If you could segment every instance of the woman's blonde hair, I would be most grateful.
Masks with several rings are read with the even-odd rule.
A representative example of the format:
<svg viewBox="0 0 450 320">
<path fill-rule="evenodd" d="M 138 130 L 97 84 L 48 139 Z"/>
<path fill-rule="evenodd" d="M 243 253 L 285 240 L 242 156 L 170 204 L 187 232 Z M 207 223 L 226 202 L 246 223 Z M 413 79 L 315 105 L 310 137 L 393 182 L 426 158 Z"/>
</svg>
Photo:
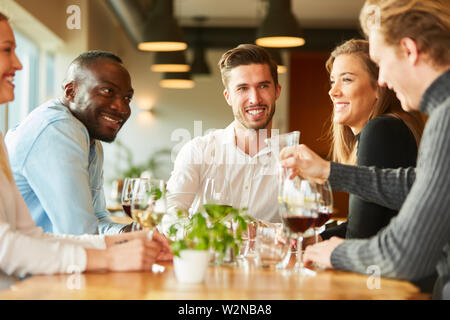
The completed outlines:
<svg viewBox="0 0 450 320">
<path fill-rule="evenodd" d="M 370 59 L 369 52 L 369 43 L 365 40 L 352 39 L 345 42 L 334 49 L 326 63 L 326 70 L 331 73 L 335 59 L 341 54 L 352 55 L 360 59 L 365 70 L 368 73 L 372 87 L 378 90 L 378 98 L 374 105 L 368 120 L 381 116 L 391 116 L 402 120 L 408 127 L 414 136 L 418 146 L 419 144 L 424 126 L 424 121 L 418 112 L 414 112 L 408 113 L 403 110 L 399 101 L 396 97 L 394 92 L 385 87 L 379 87 L 377 83 L 378 75 L 378 66 Z M 348 164 L 356 164 L 357 138 L 348 126 L 333 122 L 334 115 L 332 113 L 330 130 L 328 134 L 331 144 L 329 156 L 333 161 Z"/>
<path fill-rule="evenodd" d="M 366 1 L 360 13 L 360 23 L 364 33 L 368 36 L 370 32 L 374 27 L 382 35 L 386 44 L 397 47 L 401 39 L 405 37 L 413 39 L 416 43 L 420 52 L 427 53 L 431 59 L 431 63 L 438 67 L 450 65 L 450 7 L 449 0 L 366 0 Z"/>
<path fill-rule="evenodd" d="M 13 177 L 9 164 L 8 154 L 3 150 L 5 149 L 0 146 L 0 169 L 5 175 L 8 179 L 8 180 L 12 182 L 13 181 Z M 1 12 L 0 13 L 0 22 L 9 20 L 7 16 Z"/>
</svg>

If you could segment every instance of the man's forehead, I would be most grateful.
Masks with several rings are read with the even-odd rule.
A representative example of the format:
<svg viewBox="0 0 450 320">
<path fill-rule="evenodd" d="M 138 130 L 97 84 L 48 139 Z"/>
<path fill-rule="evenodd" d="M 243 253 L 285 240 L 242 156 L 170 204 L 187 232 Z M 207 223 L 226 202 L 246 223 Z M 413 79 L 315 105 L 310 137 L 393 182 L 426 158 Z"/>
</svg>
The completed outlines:
<svg viewBox="0 0 450 320">
<path fill-rule="evenodd" d="M 111 82 L 116 83 L 119 77 L 125 77 L 126 81 L 131 81 L 128 71 L 124 68 L 122 64 L 116 62 L 111 60 L 106 62 L 104 59 L 82 66 L 77 66 L 76 73 L 82 77 L 80 78 L 86 78 L 95 79 L 98 81 L 107 82 Z"/>
<path fill-rule="evenodd" d="M 229 83 L 234 85 L 238 85 L 242 83 L 247 83 L 247 81 L 257 81 L 258 83 L 263 82 L 273 82 L 273 81 L 269 66 L 266 64 L 250 64 L 246 65 L 240 65 L 230 70 Z M 260 76 L 263 75 L 263 77 Z"/>
<path fill-rule="evenodd" d="M 122 73 L 128 75 L 128 71 L 125 69 L 123 65 L 110 59 L 100 59 L 93 61 L 83 66 L 80 66 L 80 71 L 87 71 L 93 73 L 99 74 Z"/>
</svg>

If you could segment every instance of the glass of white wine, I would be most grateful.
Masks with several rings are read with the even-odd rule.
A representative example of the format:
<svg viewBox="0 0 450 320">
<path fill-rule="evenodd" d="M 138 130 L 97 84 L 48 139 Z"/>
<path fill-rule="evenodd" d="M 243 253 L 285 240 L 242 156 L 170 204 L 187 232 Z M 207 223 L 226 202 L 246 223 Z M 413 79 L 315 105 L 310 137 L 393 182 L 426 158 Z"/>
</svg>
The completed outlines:
<svg viewBox="0 0 450 320">
<path fill-rule="evenodd" d="M 165 182 L 163 180 L 155 179 L 140 179 L 135 183 L 132 195 L 131 204 L 131 217 L 142 228 L 152 229 L 159 225 L 164 215 L 167 211 Z"/>
</svg>

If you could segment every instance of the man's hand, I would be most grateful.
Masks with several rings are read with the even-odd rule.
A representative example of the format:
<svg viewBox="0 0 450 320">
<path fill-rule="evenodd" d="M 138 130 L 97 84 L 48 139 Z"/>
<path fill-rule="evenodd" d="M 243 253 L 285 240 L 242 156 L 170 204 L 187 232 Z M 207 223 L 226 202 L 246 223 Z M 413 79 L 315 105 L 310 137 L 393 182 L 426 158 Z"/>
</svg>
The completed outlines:
<svg viewBox="0 0 450 320">
<path fill-rule="evenodd" d="M 303 256 L 303 262 L 306 267 L 311 265 L 313 262 L 321 266 L 331 269 L 334 267 L 331 264 L 331 255 L 334 249 L 346 240 L 337 237 L 333 237 L 329 240 L 325 241 L 307 247 Z"/>
<path fill-rule="evenodd" d="M 330 172 L 330 162 L 323 159 L 305 145 L 301 144 L 296 146 L 283 148 L 281 151 L 280 156 L 282 167 L 291 169 L 292 171 L 290 178 L 300 175 L 304 178 L 310 179 L 316 182 L 321 183 L 328 179 Z"/>
</svg>

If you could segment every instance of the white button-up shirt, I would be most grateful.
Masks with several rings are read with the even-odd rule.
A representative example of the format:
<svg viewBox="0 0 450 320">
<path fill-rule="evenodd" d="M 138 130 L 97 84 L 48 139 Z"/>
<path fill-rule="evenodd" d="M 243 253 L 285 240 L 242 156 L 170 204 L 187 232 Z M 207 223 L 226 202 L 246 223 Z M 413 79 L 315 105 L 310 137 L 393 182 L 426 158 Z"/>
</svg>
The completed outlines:
<svg viewBox="0 0 450 320">
<path fill-rule="evenodd" d="M 196 212 L 203 201 L 203 195 L 207 178 L 214 178 L 216 185 L 223 186 L 226 181 L 229 185 L 231 190 L 231 200 L 234 208 L 248 208 L 247 214 L 257 219 L 273 222 L 280 222 L 277 198 L 278 190 L 276 157 L 272 156 L 270 149 L 266 147 L 252 157 L 236 146 L 234 122 L 227 127 L 228 128 L 216 130 L 204 136 L 195 138 L 183 146 L 176 158 L 173 171 L 167 185 L 168 193 L 168 209 L 174 209 L 189 210 L 191 214 Z"/>
</svg>

